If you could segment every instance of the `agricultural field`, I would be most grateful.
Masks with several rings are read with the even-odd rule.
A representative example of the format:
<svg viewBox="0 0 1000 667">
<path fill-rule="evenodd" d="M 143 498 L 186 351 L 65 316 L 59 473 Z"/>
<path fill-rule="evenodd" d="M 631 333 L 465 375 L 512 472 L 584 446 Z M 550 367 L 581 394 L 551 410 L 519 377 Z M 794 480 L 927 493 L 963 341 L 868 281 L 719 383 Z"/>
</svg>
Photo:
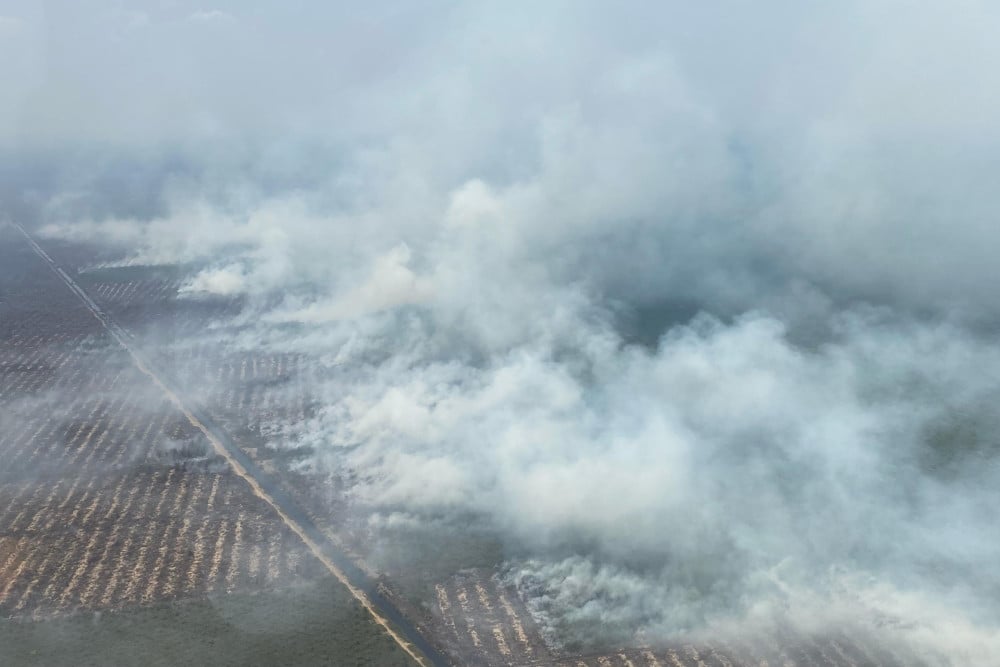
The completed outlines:
<svg viewBox="0 0 1000 667">
<path fill-rule="evenodd" d="M 219 453 L 206 436 L 137 365 L 86 306 L 14 231 L 0 230 L 0 475 L 0 618 L 0 661 L 11 664 L 129 664 L 137 654 L 152 664 L 199 663 L 208 655 L 224 655 L 231 664 L 275 664 L 279 655 L 295 664 L 412 664 L 403 652 L 317 558 L 304 541 Z M 920 664 L 913 656 L 894 653 L 862 634 L 795 636 L 761 634 L 741 641 L 693 640 L 652 647 L 613 647 L 590 655 L 546 639 L 527 602 L 498 576 L 504 553 L 488 534 L 465 531 L 411 534 L 378 532 L 352 504 L 343 479 L 320 476 L 301 464 L 311 453 L 308 448 L 274 447 L 284 430 L 310 419 L 317 407 L 318 364 L 299 352 L 252 349 L 227 344 L 240 335 L 241 301 L 234 298 L 183 298 L 184 267 L 115 266 L 116 257 L 98 248 L 52 241 L 44 249 L 125 333 L 129 344 L 157 363 L 192 407 L 209 418 L 257 472 L 288 497 L 325 543 L 376 585 L 381 602 L 400 612 L 437 653 L 440 664 L 493 666 L 654 667 L 903 667 Z M 95 632 L 107 641 L 87 641 Z"/>
<path fill-rule="evenodd" d="M 762 631 L 751 638 L 723 641 L 718 639 L 692 640 L 669 645 L 643 648 L 630 647 L 583 655 L 567 649 L 547 646 L 529 612 L 515 591 L 504 587 L 490 571 L 468 570 L 457 574 L 444 583 L 435 586 L 436 602 L 433 612 L 452 653 L 463 664 L 488 665 L 557 665 L 561 667 L 759 667 L 763 665 L 778 667 L 793 665 L 803 667 L 859 667 L 865 665 L 879 665 L 883 667 L 905 667 L 922 663 L 913 656 L 888 650 L 859 631 L 811 636 L 771 635 Z"/>
<path fill-rule="evenodd" d="M 85 306 L 12 230 L 4 228 L 0 238 L 0 457 L 0 636 L 0 664 L 174 664 L 182 660 L 203 664 L 273 664 L 276 655 L 294 655 L 300 664 L 410 664 L 408 658 L 310 552 L 298 535 L 214 452 L 206 438 L 137 367 Z M 154 281 L 126 293 L 147 313 L 162 292 Z"/>
</svg>

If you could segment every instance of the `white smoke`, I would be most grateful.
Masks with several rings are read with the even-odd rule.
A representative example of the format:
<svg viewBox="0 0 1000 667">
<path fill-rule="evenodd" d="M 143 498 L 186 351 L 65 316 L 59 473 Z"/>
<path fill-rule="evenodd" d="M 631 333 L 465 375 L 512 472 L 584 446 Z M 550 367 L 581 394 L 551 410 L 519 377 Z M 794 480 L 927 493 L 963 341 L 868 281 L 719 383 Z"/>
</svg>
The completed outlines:
<svg viewBox="0 0 1000 667">
<path fill-rule="evenodd" d="M 46 167 L 11 180 L 47 236 L 121 243 L 134 263 L 190 263 L 186 292 L 249 295 L 237 345 L 301 351 L 331 371 L 315 390 L 323 405 L 307 422 L 281 428 L 280 446 L 311 445 L 314 470 L 351 479 L 358 507 L 412 526 L 446 515 L 479 517 L 511 553 L 507 577 L 525 591 L 553 638 L 664 636 L 780 613 L 801 619 L 890 618 L 907 626 L 901 640 L 953 652 L 955 664 L 988 664 L 1000 626 L 997 458 L 1000 351 L 992 337 L 998 319 L 994 169 L 1000 143 L 996 7 L 971 1 L 958 3 L 729 6 L 554 4 L 529 10 L 480 6 L 317 11 L 316 30 L 276 6 L 253 13 L 222 5 L 227 21 L 185 21 L 200 8 L 148 8 L 148 23 L 118 34 L 121 44 L 163 70 L 155 90 L 126 74 L 96 82 L 92 99 L 134 100 L 115 107 L 58 105 L 113 56 L 83 48 L 106 28 L 99 20 L 76 32 L 69 7 L 49 27 L 66 42 L 38 96 L 14 99 L 26 109 L 78 109 L 72 123 L 56 112 L 28 114 L 16 147 Z M 95 146 L 48 165 L 39 146 L 78 134 Z M 214 66 L 176 72 L 192 53 Z M 110 9 L 102 18 L 120 30 L 126 19 Z M 264 53 L 284 53 L 290 66 L 277 67 Z"/>
<path fill-rule="evenodd" d="M 205 269 L 196 275 L 179 289 L 180 294 L 198 294 L 203 293 L 224 296 L 230 296 L 242 293 L 246 287 L 246 276 L 243 268 L 239 263 L 216 269 Z"/>
</svg>

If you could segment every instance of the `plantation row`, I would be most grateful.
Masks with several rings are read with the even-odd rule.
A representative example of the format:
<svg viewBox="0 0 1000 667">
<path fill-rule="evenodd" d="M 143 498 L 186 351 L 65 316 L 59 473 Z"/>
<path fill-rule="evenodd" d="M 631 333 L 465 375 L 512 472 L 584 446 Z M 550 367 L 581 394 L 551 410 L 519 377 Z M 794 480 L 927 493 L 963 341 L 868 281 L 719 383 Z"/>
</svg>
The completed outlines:
<svg viewBox="0 0 1000 667">
<path fill-rule="evenodd" d="M 45 484 L 7 484 L 0 490 L 1 524 L 6 527 L 0 539 L 0 614 L 40 616 L 83 609 L 113 608 L 216 591 L 221 592 L 277 585 L 297 575 L 316 576 L 321 572 L 295 535 L 269 516 L 267 507 L 249 491 L 245 484 L 227 473 L 207 473 L 174 466 L 117 475 L 92 474 Z"/>
<path fill-rule="evenodd" d="M 33 349 L 12 347 L 0 348 L 0 398 L 5 397 L 11 400 L 31 396 L 37 398 L 45 392 L 51 390 L 52 398 L 58 402 L 77 392 L 103 392 L 119 390 L 129 384 L 134 384 L 141 379 L 141 375 L 116 348 L 109 348 L 107 339 L 95 338 L 83 344 L 72 343 L 63 345 L 44 344 Z"/>
<path fill-rule="evenodd" d="M 88 292 L 94 300 L 103 305 L 115 305 L 122 307 L 137 303 L 144 305 L 173 299 L 177 293 L 180 284 L 175 281 L 159 280 L 134 280 L 125 282 L 102 282 L 88 287 Z"/>
<path fill-rule="evenodd" d="M 78 345 L 41 345 L 35 348 L 5 348 L 0 351 L 0 452 L 6 463 L 0 471 L 0 480 L 80 472 L 96 468 L 117 469 L 145 460 L 162 458 L 162 450 L 176 449 L 180 440 L 193 437 L 193 428 L 181 433 L 175 426 L 181 419 L 162 395 L 133 367 L 120 349 L 108 346 L 106 339 L 84 350 Z"/>
<path fill-rule="evenodd" d="M 321 566 L 276 514 L 215 456 L 206 440 L 103 330 L 98 321 L 23 242 L 0 244 L 0 266 L 6 271 L 0 301 L 0 493 L 0 617 L 39 618 L 86 609 L 111 609 L 181 597 L 274 587 L 295 578 L 321 576 Z M 105 297 L 141 301 L 168 293 L 152 282 L 138 282 L 127 290 L 106 290 Z"/>
<path fill-rule="evenodd" d="M 204 342 L 205 324 L 223 324 L 240 310 L 239 300 L 225 298 L 197 299 L 178 298 L 177 291 L 181 281 L 136 277 L 140 267 L 133 267 L 132 279 L 99 281 L 88 284 L 87 291 L 103 309 L 139 338 L 153 342 L 146 351 L 184 387 L 199 405 L 226 427 L 240 444 L 255 457 L 263 445 L 282 432 L 285 427 L 301 423 L 309 417 L 314 403 L 310 390 L 316 383 L 316 366 L 301 354 L 273 352 L 234 352 L 228 348 L 225 338 L 209 343 Z M 68 257 L 72 255 L 71 249 L 63 248 Z"/>
<path fill-rule="evenodd" d="M 801 638 L 761 636 L 748 640 L 710 643 L 706 645 L 685 644 L 663 649 L 626 649 L 608 654 L 560 660 L 553 663 L 561 667 L 917 667 L 925 663 L 908 654 L 905 659 L 889 651 L 875 647 L 875 642 L 859 642 L 841 635 L 836 637 Z"/>
<path fill-rule="evenodd" d="M 178 292 L 179 283 L 175 280 L 155 279 L 145 279 L 126 283 L 106 282 L 87 286 L 88 293 L 101 308 L 125 328 L 142 337 L 148 337 L 162 343 L 174 340 L 198 339 L 204 336 L 207 330 L 238 315 L 242 308 L 242 300 L 238 298 L 193 296 L 181 296 Z M 105 296 L 96 293 L 94 288 L 103 288 Z"/>
<path fill-rule="evenodd" d="M 234 384 L 256 384 L 297 379 L 308 381 L 309 363 L 302 355 L 289 353 L 263 353 L 221 354 L 217 347 L 202 344 L 177 348 L 161 353 L 161 357 L 179 371 L 194 379 L 201 379 L 215 383 L 221 386 L 230 386 Z"/>
<path fill-rule="evenodd" d="M 0 479 L 41 478 L 52 475 L 75 474 L 101 470 L 112 471 L 143 463 L 173 464 L 183 459 L 198 459 L 208 453 L 208 443 L 175 413 L 163 408 L 154 412 L 142 394 L 81 392 L 75 394 L 67 404 L 52 406 L 41 404 L 28 414 L 21 412 L 10 428 L 0 435 L 0 451 L 6 459 Z M 165 402 L 158 407 L 167 408 Z"/>
<path fill-rule="evenodd" d="M 17 409 L 16 414 L 5 414 L 0 439 L 0 451 L 5 461 L 0 480 L 0 616 L 37 616 L 80 609 L 117 607 L 194 594 L 276 585 L 297 574 L 318 575 L 318 565 L 299 541 L 247 487 L 211 458 L 205 438 L 123 361 L 87 367 L 79 362 L 88 358 L 49 346 L 50 354 L 31 354 L 21 364 L 28 372 L 4 376 L 3 393 L 16 398 L 33 386 L 23 378 L 42 376 L 60 380 L 50 384 L 46 400 L 6 404 Z M 86 391 L 63 391 L 70 386 Z"/>
<path fill-rule="evenodd" d="M 100 333 L 101 326 L 72 293 L 65 289 L 52 271 L 41 262 L 15 230 L 3 225 L 0 229 L 0 269 L 3 273 L 0 285 L 0 349 L 22 348 L 35 349 L 42 345 L 67 343 Z"/>
<path fill-rule="evenodd" d="M 805 636 L 757 634 L 753 637 L 727 641 L 717 639 L 706 643 L 687 643 L 661 648 L 628 648 L 606 654 L 566 657 L 566 651 L 546 647 L 531 617 L 514 591 L 501 586 L 488 573 L 478 570 L 468 570 L 435 587 L 436 601 L 433 611 L 439 627 L 443 628 L 441 639 L 458 664 L 479 665 L 486 667 L 506 665 L 556 665 L 571 667 L 905 667 L 922 664 L 911 655 L 900 656 L 868 639 L 843 635 Z"/>
<path fill-rule="evenodd" d="M 443 638 L 460 664 L 493 665 L 527 664 L 540 660 L 545 661 L 551 657 L 534 626 L 533 622 L 514 591 L 503 589 L 492 576 L 480 570 L 462 572 L 447 583 L 435 585 L 436 601 L 435 613 L 446 630 L 447 637 Z"/>
<path fill-rule="evenodd" d="M 860 643 L 843 636 L 793 640 L 787 637 L 781 638 L 785 642 L 779 647 L 777 638 L 764 636 L 749 640 L 711 643 L 706 645 L 683 644 L 667 648 L 625 649 L 602 655 L 593 655 L 520 663 L 473 663 L 479 664 L 550 665 L 561 667 L 917 667 L 926 663 L 909 655 L 904 658 L 883 649 L 876 649 L 874 642 Z"/>
<path fill-rule="evenodd" d="M 264 451 L 262 446 L 282 440 L 285 430 L 305 422 L 314 413 L 315 401 L 312 391 L 315 385 L 315 370 L 303 355 L 274 353 L 264 354 L 242 353 L 238 354 L 224 353 L 215 346 L 180 346 L 160 354 L 161 363 L 172 370 L 173 376 L 189 389 L 188 395 L 196 397 L 200 406 L 228 431 L 235 441 L 254 457 L 288 455 L 287 451 Z"/>
<path fill-rule="evenodd" d="M 99 323 L 89 312 L 84 309 L 61 306 L 53 304 L 51 307 L 58 310 L 58 318 L 39 309 L 11 309 L 4 313 L 0 313 L 0 337 L 4 347 L 34 349 L 43 345 L 56 344 L 70 344 L 86 338 L 101 335 L 102 331 Z"/>
<path fill-rule="evenodd" d="M 60 389 L 79 388 L 85 381 L 83 370 L 84 366 L 79 363 L 78 353 L 64 345 L 54 352 L 40 345 L 18 348 L 12 346 L 0 348 L 0 399 L 6 397 L 11 398 L 37 394 L 48 389 Z"/>
</svg>

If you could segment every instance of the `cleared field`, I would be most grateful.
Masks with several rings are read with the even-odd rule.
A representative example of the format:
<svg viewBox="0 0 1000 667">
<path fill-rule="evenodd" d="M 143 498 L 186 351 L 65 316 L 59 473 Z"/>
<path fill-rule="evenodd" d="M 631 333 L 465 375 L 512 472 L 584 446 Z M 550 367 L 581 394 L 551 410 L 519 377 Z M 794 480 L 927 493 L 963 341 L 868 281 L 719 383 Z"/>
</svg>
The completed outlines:
<svg viewBox="0 0 1000 667">
<path fill-rule="evenodd" d="M 203 433 L 194 427 L 106 333 L 101 324 L 14 233 L 0 229 L 0 485 L 0 619 L 0 664 L 174 664 L 184 658 L 198 664 L 274 664 L 284 654 L 298 664 L 412 664 L 409 658 L 308 550 L 298 535 L 213 451 Z M 154 306 L 159 295 L 172 293 L 151 280 L 110 294 Z"/>
<path fill-rule="evenodd" d="M 251 590 L 287 583 L 295 576 L 315 577 L 321 572 L 295 536 L 268 516 L 261 502 L 225 473 L 194 472 L 175 466 L 133 470 L 119 475 L 82 474 L 72 479 L 53 480 L 50 484 L 12 484 L 0 491 L 0 506 L 8 507 L 0 519 L 5 528 L 0 544 L 0 612 L 7 616 L 29 615 L 36 618 L 83 609 L 113 609 L 215 591 Z"/>
<path fill-rule="evenodd" d="M 0 402 L 3 408 L 0 454 L 5 464 L 0 472 L 0 615 L 40 617 L 83 609 L 108 609 L 211 591 L 273 586 L 296 574 L 316 576 L 316 561 L 305 555 L 303 546 L 251 491 L 209 455 L 208 443 L 138 372 L 103 334 L 91 332 L 85 340 L 73 334 L 81 317 L 79 303 L 65 302 L 53 275 L 31 271 L 30 290 L 5 289 L 6 313 L 17 321 L 0 349 Z M 32 335 L 21 335 L 21 312 L 31 313 Z"/>
</svg>

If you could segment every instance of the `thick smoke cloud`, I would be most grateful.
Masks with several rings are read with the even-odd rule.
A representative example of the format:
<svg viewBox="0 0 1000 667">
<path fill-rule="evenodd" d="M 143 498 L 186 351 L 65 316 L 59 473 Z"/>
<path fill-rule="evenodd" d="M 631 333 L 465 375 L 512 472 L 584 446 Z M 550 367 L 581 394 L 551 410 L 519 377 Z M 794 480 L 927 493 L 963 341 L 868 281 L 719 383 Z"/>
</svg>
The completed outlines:
<svg viewBox="0 0 1000 667">
<path fill-rule="evenodd" d="M 51 3 L 42 14 L 15 5 L 0 22 L 0 48 L 24 57 L 2 100 L 6 214 L 31 222 L 45 235 L 120 244 L 134 263 L 183 263 L 192 267 L 181 293 L 248 296 L 239 345 L 303 350 L 334 371 L 316 390 L 324 405 L 308 423 L 281 428 L 276 446 L 312 445 L 314 471 L 357 479 L 351 494 L 376 516 L 416 522 L 474 514 L 500 535 L 510 556 L 506 577 L 526 592 L 555 641 L 605 634 L 653 638 L 790 616 L 802 623 L 863 618 L 969 665 L 998 653 L 997 434 L 1000 351 L 995 342 L 999 196 L 993 178 L 1000 147 L 998 9 L 987 2 L 953 3 L 726 3 L 722 5 L 549 3 L 543 7 L 398 3 L 304 8 L 271 4 Z"/>
</svg>

